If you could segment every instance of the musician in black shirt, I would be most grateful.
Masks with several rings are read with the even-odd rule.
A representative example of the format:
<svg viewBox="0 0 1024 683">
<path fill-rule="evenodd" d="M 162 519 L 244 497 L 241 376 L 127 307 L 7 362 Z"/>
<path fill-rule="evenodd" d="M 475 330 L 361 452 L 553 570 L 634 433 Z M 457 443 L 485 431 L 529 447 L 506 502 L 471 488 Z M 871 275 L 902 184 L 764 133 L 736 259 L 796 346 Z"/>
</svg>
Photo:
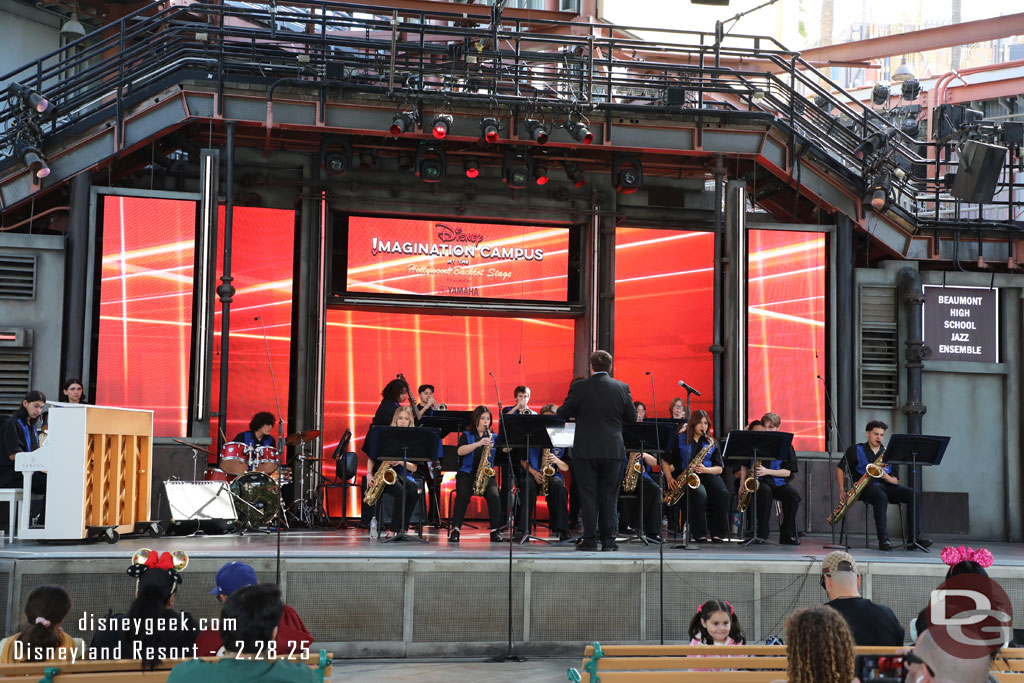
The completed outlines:
<svg viewBox="0 0 1024 683">
<path fill-rule="evenodd" d="M 460 434 L 458 445 L 459 467 L 456 477 L 456 494 L 452 519 L 452 527 L 449 537 L 449 543 L 459 543 L 461 529 L 469 503 L 474 493 L 477 470 L 481 458 L 487 458 L 493 467 L 494 457 L 494 436 L 490 430 L 492 417 L 490 410 L 481 404 L 474 409 L 470 421 L 472 428 Z M 483 493 L 487 506 L 490 524 L 490 541 L 501 542 L 501 538 L 498 530 L 501 526 L 499 493 L 493 477 L 489 477 Z"/>
<path fill-rule="evenodd" d="M 395 533 L 404 532 L 403 519 L 406 527 L 410 523 L 421 493 L 420 483 L 414 476 L 418 466 L 412 462 L 405 463 L 405 470 L 401 461 L 383 461 L 378 463 L 369 457 L 367 467 L 367 489 L 372 488 L 376 477 L 374 473 L 379 471 L 385 463 L 390 464 L 396 475 L 395 483 L 385 486 L 384 490 L 393 500 L 389 530 Z M 403 427 L 414 427 L 413 409 L 408 405 L 394 408 L 392 420 L 388 426 Z M 404 497 L 402 490 L 403 485 L 405 489 Z M 405 506 L 403 515 L 403 498 Z"/>
<path fill-rule="evenodd" d="M 244 443 L 251 448 L 262 446 L 276 446 L 276 439 L 270 435 L 276 422 L 275 418 L 272 413 L 264 411 L 256 413 L 250 421 L 249 426 L 249 430 L 237 434 L 233 440 L 234 442 Z"/>
<path fill-rule="evenodd" d="M 0 455 L 0 488 L 21 488 L 23 484 L 23 473 L 15 470 L 15 454 L 22 452 L 30 452 L 40 448 L 38 427 L 46 400 L 45 395 L 40 391 L 30 391 L 24 396 L 20 406 L 4 423 L 2 433 L 2 455 Z M 46 492 L 46 473 L 36 472 L 32 480 L 32 492 L 40 495 Z"/>
<path fill-rule="evenodd" d="M 780 544 L 800 545 L 796 527 L 796 516 L 801 500 L 799 493 L 790 483 L 798 467 L 794 449 L 791 444 L 786 455 L 762 462 L 756 474 L 761 486 L 757 492 L 758 506 L 757 514 L 758 538 L 767 539 L 770 533 L 769 521 L 773 499 L 780 501 L 782 508 L 782 518 L 780 524 Z M 768 412 L 762 417 L 761 423 L 767 431 L 778 431 L 781 425 L 781 418 L 775 413 Z"/>
<path fill-rule="evenodd" d="M 706 541 L 707 531 L 706 514 L 710 512 L 712 542 L 721 543 L 727 534 L 729 493 L 721 476 L 724 466 L 720 450 L 709 435 L 711 424 L 707 411 L 699 410 L 694 412 L 688 423 L 686 432 L 679 435 L 679 448 L 662 459 L 662 465 L 666 480 L 666 494 L 671 490 L 677 477 L 684 476 L 690 461 L 710 444 L 710 447 L 694 471 L 699 476 L 700 484 L 696 489 L 688 488 L 680 503 L 687 514 L 693 514 L 690 521 L 691 533 L 697 541 Z"/>
</svg>

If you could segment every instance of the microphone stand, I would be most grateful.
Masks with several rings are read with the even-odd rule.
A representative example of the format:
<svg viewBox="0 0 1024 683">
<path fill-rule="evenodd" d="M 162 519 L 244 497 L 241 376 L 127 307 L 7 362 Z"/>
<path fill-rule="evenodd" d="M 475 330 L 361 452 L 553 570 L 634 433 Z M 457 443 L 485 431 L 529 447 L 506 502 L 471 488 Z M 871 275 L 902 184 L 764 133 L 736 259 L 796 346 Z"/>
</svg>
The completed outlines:
<svg viewBox="0 0 1024 683">
<path fill-rule="evenodd" d="M 692 527 L 692 496 L 686 495 L 686 510 L 687 514 L 686 521 L 682 528 L 683 538 L 682 544 L 672 546 L 677 549 L 691 550 L 701 550 L 700 546 L 695 544 L 691 547 L 689 542 L 690 530 Z M 686 418 L 688 422 L 692 416 L 690 405 L 691 395 L 695 393 L 700 397 L 700 393 L 684 382 L 680 381 L 680 385 L 687 391 L 686 402 Z M 689 463 L 681 458 L 681 462 L 684 468 L 681 473 L 685 471 L 685 466 Z"/>
<path fill-rule="evenodd" d="M 487 662 L 500 663 L 510 661 L 521 662 L 527 660 L 523 657 L 513 654 L 513 612 L 512 589 L 513 565 L 513 539 L 515 535 L 515 515 L 513 507 L 515 497 L 516 479 L 512 471 L 511 452 L 507 453 L 509 462 L 508 467 L 509 480 L 508 495 L 507 523 L 511 526 L 508 542 L 508 578 L 507 585 L 508 607 L 507 611 L 508 619 L 508 647 L 506 653 L 497 655 L 486 660 Z M 507 446 L 507 441 L 503 418 L 503 413 L 499 390 L 494 373 L 490 372 L 497 400 L 499 427 Z"/>
<path fill-rule="evenodd" d="M 281 486 L 280 482 L 281 468 L 281 457 L 284 446 L 284 436 L 282 414 L 276 384 L 276 380 L 272 364 L 268 341 L 262 316 L 256 316 L 255 320 L 260 323 L 267 356 L 278 415 L 278 426 L 279 436 L 277 444 L 279 459 L 277 470 L 277 480 L 279 500 L 282 508 L 278 512 L 279 519 L 276 525 L 276 584 L 280 586 L 281 568 L 281 531 L 282 523 L 286 523 L 286 515 L 283 509 L 283 500 L 281 496 Z M 301 471 L 300 476 L 305 475 Z"/>
<path fill-rule="evenodd" d="M 662 538 L 659 547 L 659 611 L 660 633 L 660 644 L 664 646 L 664 547 L 667 540 L 664 529 L 660 529 Z M 664 468 L 659 466 L 660 476 L 657 481 L 659 499 L 663 501 L 664 497 L 664 485 L 665 477 Z M 657 409 L 654 378 L 652 370 L 645 373 L 651 378 L 652 401 L 652 413 L 657 416 Z M 660 430 L 655 429 L 659 461 L 659 465 L 661 457 Z M 644 482 L 640 482 L 641 487 Z M 659 519 L 659 527 L 661 526 Z"/>
<path fill-rule="evenodd" d="M 836 433 L 837 444 L 842 451 L 842 441 L 828 388 L 823 376 L 817 375 L 817 379 L 821 380 L 832 425 Z M 830 513 L 835 510 L 834 488 L 835 484 L 833 480 L 834 473 L 833 456 L 830 444 L 826 444 L 828 456 L 829 469 L 828 476 L 830 484 L 829 488 L 830 500 Z M 834 524 L 830 524 L 831 544 L 822 546 L 826 549 L 835 550 L 845 550 L 850 549 L 848 545 L 843 544 L 842 533 L 837 544 Z M 843 464 L 846 470 L 846 459 L 844 450 Z M 849 477 L 850 473 L 847 469 L 845 474 Z"/>
</svg>

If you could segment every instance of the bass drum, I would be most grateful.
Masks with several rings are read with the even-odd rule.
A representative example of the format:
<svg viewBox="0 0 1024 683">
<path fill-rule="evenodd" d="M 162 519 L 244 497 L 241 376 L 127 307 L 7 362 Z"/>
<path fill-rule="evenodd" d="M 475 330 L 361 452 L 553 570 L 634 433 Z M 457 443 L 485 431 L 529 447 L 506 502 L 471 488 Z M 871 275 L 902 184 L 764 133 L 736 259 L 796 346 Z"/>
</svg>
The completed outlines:
<svg viewBox="0 0 1024 683">
<path fill-rule="evenodd" d="M 271 477 L 261 472 L 248 472 L 237 477 L 231 484 L 231 490 L 236 499 L 235 504 L 236 510 L 240 522 L 251 528 L 256 528 L 264 526 L 270 523 L 278 512 L 280 505 L 279 488 Z"/>
</svg>

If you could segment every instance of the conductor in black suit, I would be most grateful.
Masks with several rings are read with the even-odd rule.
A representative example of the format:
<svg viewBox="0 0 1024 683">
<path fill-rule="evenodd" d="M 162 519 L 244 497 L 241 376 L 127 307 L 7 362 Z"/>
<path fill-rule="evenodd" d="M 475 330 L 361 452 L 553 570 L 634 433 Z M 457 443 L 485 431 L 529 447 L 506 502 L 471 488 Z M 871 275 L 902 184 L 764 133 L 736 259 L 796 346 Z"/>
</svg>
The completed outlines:
<svg viewBox="0 0 1024 683">
<path fill-rule="evenodd" d="M 575 461 L 574 475 L 579 485 L 584 540 L 577 546 L 577 550 L 596 550 L 599 531 L 603 551 L 618 550 L 615 540 L 617 495 L 622 483 L 625 454 L 622 432 L 623 424 L 636 422 L 636 412 L 628 385 L 611 377 L 612 357 L 607 351 L 597 350 L 590 355 L 590 363 L 593 373 L 589 378 L 571 384 L 567 397 L 556 414 L 566 420 L 574 418 L 576 423 L 573 450 Z"/>
</svg>

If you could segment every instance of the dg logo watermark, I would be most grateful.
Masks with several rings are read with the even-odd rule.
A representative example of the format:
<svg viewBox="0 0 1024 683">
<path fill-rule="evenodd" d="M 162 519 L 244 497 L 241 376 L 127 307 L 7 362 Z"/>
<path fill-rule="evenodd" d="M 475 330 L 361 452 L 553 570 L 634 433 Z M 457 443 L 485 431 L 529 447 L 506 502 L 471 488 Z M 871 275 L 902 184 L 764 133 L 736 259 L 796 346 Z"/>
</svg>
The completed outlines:
<svg viewBox="0 0 1024 683">
<path fill-rule="evenodd" d="M 992 655 L 1013 637 L 1012 624 L 1012 607 L 1009 597 L 999 584 L 987 577 L 975 574 L 961 574 L 947 579 L 936 589 L 932 591 L 928 611 L 929 631 L 938 646 L 951 655 L 964 659 L 975 659 Z"/>
</svg>

